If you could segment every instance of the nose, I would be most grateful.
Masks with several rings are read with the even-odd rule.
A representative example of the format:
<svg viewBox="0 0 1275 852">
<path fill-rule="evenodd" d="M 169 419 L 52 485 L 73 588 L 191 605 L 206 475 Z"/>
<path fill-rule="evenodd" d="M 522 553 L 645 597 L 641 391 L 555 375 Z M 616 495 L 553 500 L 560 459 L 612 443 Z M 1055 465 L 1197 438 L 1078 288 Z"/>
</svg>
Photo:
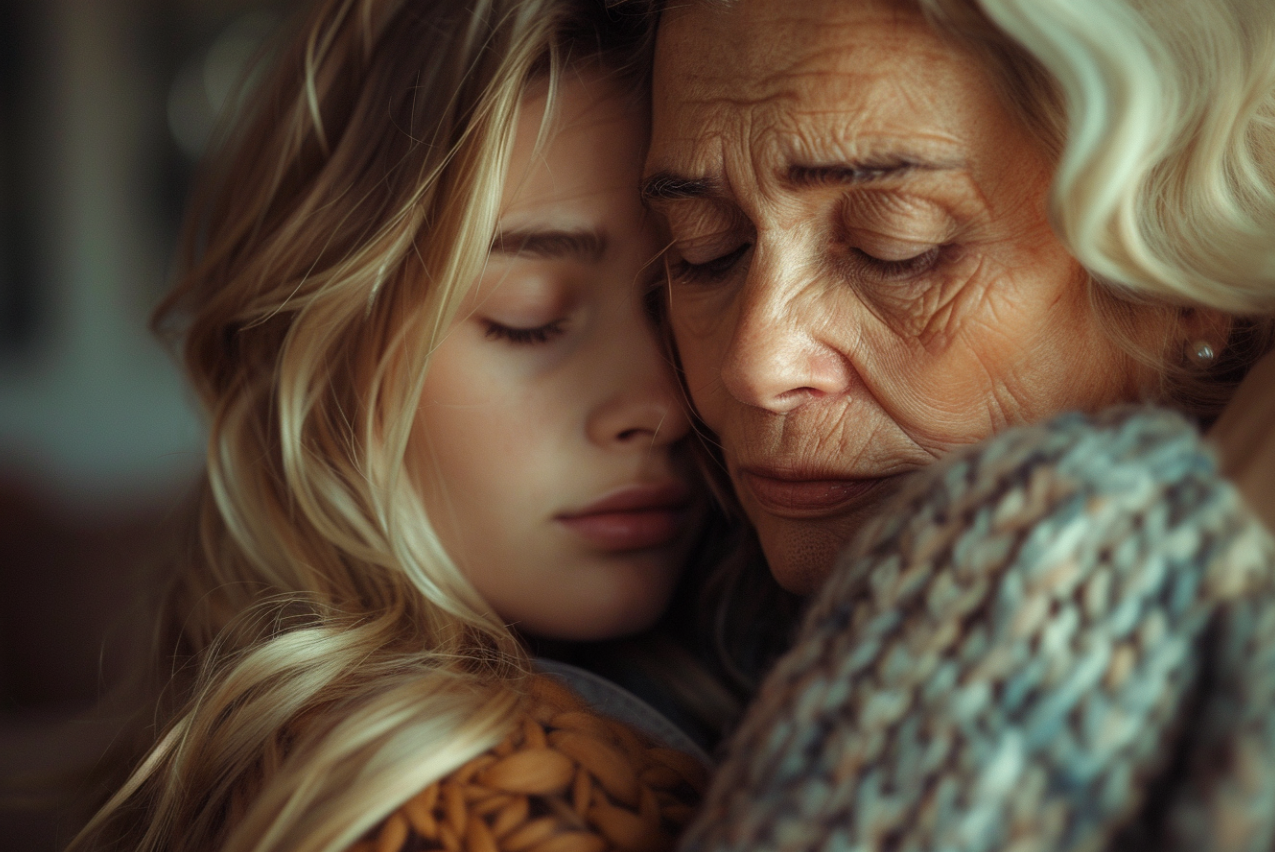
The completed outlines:
<svg viewBox="0 0 1275 852">
<path fill-rule="evenodd" d="M 595 364 L 596 374 L 602 377 L 606 391 L 589 415 L 586 427 L 589 440 L 602 448 L 625 451 L 647 451 L 672 444 L 689 434 L 690 423 L 683 397 L 665 353 L 644 315 L 638 315 L 622 325 L 622 331 L 612 337 L 607 346 L 607 355 Z"/>
<path fill-rule="evenodd" d="M 819 294 L 830 292 L 826 282 L 798 278 L 791 270 L 794 266 L 780 262 L 767 263 L 759 250 L 737 299 L 730 337 L 721 366 L 721 379 L 726 389 L 739 403 L 783 415 L 809 402 L 849 391 L 856 376 L 846 353 L 828 338 L 831 307 Z M 846 329 L 838 329 L 838 337 L 843 337 Z"/>
</svg>

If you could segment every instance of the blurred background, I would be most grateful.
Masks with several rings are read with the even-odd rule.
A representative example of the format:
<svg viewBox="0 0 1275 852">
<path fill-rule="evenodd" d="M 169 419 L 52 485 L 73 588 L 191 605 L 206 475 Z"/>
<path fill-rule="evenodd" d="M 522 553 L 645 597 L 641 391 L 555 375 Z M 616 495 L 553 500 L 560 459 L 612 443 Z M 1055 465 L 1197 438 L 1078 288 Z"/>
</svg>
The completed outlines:
<svg viewBox="0 0 1275 852">
<path fill-rule="evenodd" d="M 148 315 L 170 282 L 173 250 L 191 174 L 219 118 L 233 112 L 244 72 L 286 10 L 272 0 L 0 0 L 0 773 L 44 773 L 64 768 L 110 736 L 90 725 L 66 725 L 88 709 L 111 677 L 113 665 L 103 643 L 127 616 L 139 573 L 159 557 L 168 523 L 190 490 L 202 462 L 201 425 L 172 358 L 148 333 Z M 10 804 L 0 816 L 0 850 L 60 849 L 70 837 L 57 808 L 14 810 Z"/>
</svg>

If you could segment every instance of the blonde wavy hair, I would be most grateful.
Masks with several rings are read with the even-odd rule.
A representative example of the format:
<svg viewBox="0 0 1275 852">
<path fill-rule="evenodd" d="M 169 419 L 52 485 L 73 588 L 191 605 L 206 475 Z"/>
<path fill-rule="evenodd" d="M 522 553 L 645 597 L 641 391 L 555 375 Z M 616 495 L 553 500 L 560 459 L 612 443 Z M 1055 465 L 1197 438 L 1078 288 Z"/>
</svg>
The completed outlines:
<svg viewBox="0 0 1275 852">
<path fill-rule="evenodd" d="M 157 324 L 181 339 L 185 366 L 210 421 L 207 466 L 190 543 L 166 590 L 157 644 L 170 674 L 135 767 L 71 846 L 75 849 L 320 852 L 346 848 L 404 800 L 506 736 L 518 710 L 529 666 L 522 644 L 469 585 L 438 541 L 404 461 L 428 361 L 489 254 L 520 103 L 530 82 L 547 79 L 551 96 L 560 74 L 585 62 L 640 84 L 646 72 L 646 17 L 610 14 L 599 0 L 319 0 L 202 179 L 186 225 L 179 284 L 157 313 Z"/>
<path fill-rule="evenodd" d="M 1091 300 L 1115 341 L 1161 376 L 1160 398 L 1203 415 L 1217 413 L 1249 366 L 1275 344 L 1275 6 L 1265 0 L 915 0 L 934 25 L 981 57 L 1004 98 L 1058 160 L 1049 201 L 1053 228 L 1092 277 Z M 1206 371 L 1186 363 L 1180 334 L 1173 333 L 1185 309 L 1210 308 L 1232 316 L 1228 337 L 1213 342 L 1219 357 Z M 1136 314 L 1159 310 L 1170 333 L 1154 343 L 1134 336 Z"/>
</svg>

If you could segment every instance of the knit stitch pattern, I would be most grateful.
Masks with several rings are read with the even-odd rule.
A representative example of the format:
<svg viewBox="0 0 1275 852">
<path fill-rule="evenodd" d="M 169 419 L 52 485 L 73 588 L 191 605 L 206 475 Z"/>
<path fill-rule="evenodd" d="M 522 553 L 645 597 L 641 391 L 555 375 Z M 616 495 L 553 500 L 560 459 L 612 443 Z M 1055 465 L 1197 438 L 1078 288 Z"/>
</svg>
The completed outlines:
<svg viewBox="0 0 1275 852">
<path fill-rule="evenodd" d="M 781 850 L 1009 852 L 1271 850 L 1275 840 L 1275 545 L 1216 467 L 1192 426 L 1173 414 L 1143 408 L 1063 417 L 1043 425 L 1010 431 L 921 472 L 842 560 L 811 607 L 794 646 L 771 673 L 731 744 L 702 812 L 681 843 L 682 850 Z"/>
</svg>

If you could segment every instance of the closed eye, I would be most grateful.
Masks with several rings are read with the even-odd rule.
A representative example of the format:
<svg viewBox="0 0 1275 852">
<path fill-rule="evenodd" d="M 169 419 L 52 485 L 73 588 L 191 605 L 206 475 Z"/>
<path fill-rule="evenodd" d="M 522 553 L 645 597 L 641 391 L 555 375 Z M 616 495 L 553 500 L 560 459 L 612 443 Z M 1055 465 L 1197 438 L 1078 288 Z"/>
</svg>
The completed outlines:
<svg viewBox="0 0 1275 852">
<path fill-rule="evenodd" d="M 851 249 L 852 261 L 862 272 L 875 279 L 885 282 L 908 280 L 932 271 L 939 264 L 943 254 L 943 246 L 934 246 L 912 257 L 896 259 L 887 259 L 876 256 L 860 248 Z"/>
<path fill-rule="evenodd" d="M 684 259 L 673 261 L 669 263 L 669 273 L 671 277 L 678 279 L 701 281 L 717 281 L 727 276 L 752 247 L 752 243 L 744 243 L 732 251 L 701 263 L 692 263 Z"/>
<path fill-rule="evenodd" d="M 527 328 L 514 327 L 501 324 L 491 320 L 483 320 L 485 327 L 485 338 L 495 340 L 503 340 L 515 345 L 535 345 L 544 344 L 564 334 L 564 319 L 557 319 L 543 325 Z"/>
</svg>

